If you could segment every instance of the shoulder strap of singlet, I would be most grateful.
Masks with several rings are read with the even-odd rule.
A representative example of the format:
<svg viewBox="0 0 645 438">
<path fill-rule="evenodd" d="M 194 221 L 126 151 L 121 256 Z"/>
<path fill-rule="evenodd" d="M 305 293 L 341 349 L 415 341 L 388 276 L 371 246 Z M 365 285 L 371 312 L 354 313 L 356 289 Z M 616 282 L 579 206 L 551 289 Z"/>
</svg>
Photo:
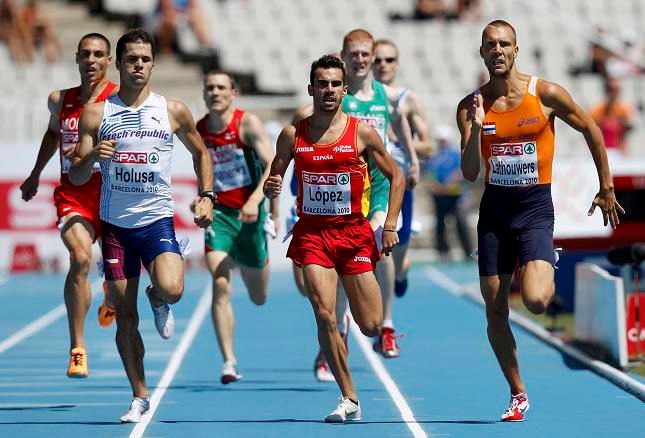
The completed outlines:
<svg viewBox="0 0 645 438">
<path fill-rule="evenodd" d="M 403 101 L 407 96 L 410 93 L 411 89 L 407 87 L 404 87 L 400 92 L 396 102 L 397 108 L 400 107 L 400 106 Z"/>
<path fill-rule="evenodd" d="M 532 95 L 533 96 L 537 96 L 537 82 L 539 78 L 535 76 L 532 76 L 529 83 L 528 89 L 528 93 Z"/>
</svg>

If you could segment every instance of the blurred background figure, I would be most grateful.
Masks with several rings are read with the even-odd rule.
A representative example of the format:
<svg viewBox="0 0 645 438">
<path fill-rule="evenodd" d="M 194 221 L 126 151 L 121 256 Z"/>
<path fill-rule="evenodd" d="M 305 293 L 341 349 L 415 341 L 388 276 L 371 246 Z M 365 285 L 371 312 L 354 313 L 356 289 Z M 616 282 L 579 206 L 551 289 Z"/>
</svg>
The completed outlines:
<svg viewBox="0 0 645 438">
<path fill-rule="evenodd" d="M 0 0 L 0 42 L 5 43 L 8 47 L 10 56 L 13 62 L 19 64 L 31 62 L 33 59 L 33 47 L 29 44 L 29 40 L 21 21 L 19 18 L 19 10 L 14 0 Z"/>
<path fill-rule="evenodd" d="M 180 52 L 178 40 L 180 34 L 188 26 L 197 40 L 202 51 L 208 52 L 213 50 L 211 39 L 204 20 L 204 14 L 202 11 L 198 0 L 159 0 L 158 6 L 152 19 L 147 27 L 154 35 L 158 45 L 159 54 L 164 55 Z"/>
<path fill-rule="evenodd" d="M 29 45 L 32 49 L 38 47 L 42 48 L 43 52 L 48 63 L 54 63 L 59 61 L 61 54 L 61 47 L 53 20 L 42 10 L 39 0 L 27 0 L 20 12 L 19 18 L 26 38 L 25 43 Z"/>
<path fill-rule="evenodd" d="M 449 125 L 439 125 L 435 130 L 436 152 L 428 161 L 426 167 L 426 174 L 430 181 L 430 189 L 434 203 L 436 219 L 435 234 L 436 248 L 442 260 L 451 260 L 450 251 L 447 234 L 446 219 L 450 216 L 454 217 L 459 242 L 464 252 L 464 259 L 468 258 L 472 251 L 471 235 L 467 221 L 467 212 L 465 200 L 463 179 L 460 167 L 460 150 L 456 143 L 456 133 Z"/>
<path fill-rule="evenodd" d="M 633 118 L 634 110 L 631 105 L 620 98 L 621 86 L 621 82 L 619 78 L 609 77 L 605 83 L 605 92 L 606 96 L 604 100 L 591 108 L 590 113 L 592 117 L 601 130 L 604 139 L 605 145 L 608 151 L 617 151 L 623 154 L 628 154 L 626 138 L 633 126 Z"/>
</svg>

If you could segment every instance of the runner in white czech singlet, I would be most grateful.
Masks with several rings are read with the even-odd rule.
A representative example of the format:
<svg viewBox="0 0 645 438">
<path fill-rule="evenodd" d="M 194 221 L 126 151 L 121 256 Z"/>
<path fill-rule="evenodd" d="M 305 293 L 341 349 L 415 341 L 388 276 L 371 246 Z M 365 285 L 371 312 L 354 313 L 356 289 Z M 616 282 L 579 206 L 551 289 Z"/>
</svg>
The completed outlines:
<svg viewBox="0 0 645 438">
<path fill-rule="evenodd" d="M 173 134 L 168 119 L 167 107 L 165 98 L 153 92 L 139 108 L 128 108 L 117 95 L 106 100 L 103 118 L 99 129 L 98 141 L 114 139 L 117 143 L 113 159 L 101 161 L 102 183 L 100 217 L 103 221 L 125 228 L 137 228 L 151 223 L 161 218 L 173 216 L 173 204 L 171 190 L 171 166 L 173 147 Z"/>
</svg>

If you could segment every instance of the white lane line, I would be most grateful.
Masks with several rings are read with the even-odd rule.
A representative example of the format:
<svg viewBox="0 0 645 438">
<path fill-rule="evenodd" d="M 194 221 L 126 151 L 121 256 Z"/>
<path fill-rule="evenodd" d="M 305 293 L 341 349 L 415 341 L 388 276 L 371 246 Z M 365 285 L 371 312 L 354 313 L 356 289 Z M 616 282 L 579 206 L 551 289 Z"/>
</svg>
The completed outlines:
<svg viewBox="0 0 645 438">
<path fill-rule="evenodd" d="M 139 423 L 134 428 L 129 436 L 131 438 L 138 438 L 142 437 L 168 387 L 169 387 L 196 335 L 211 307 L 211 282 L 209 281 L 191 317 L 188 325 L 177 347 L 173 353 L 161 378 L 150 399 L 150 410 L 144 415 Z"/>
<path fill-rule="evenodd" d="M 370 365 L 379 379 L 382 383 L 400 412 L 403 419 L 415 438 L 427 438 L 426 434 L 417 422 L 408 404 L 394 381 L 384 366 L 381 360 L 372 349 L 370 342 L 362 333 L 355 322 L 349 325 L 353 335 Z"/>
<path fill-rule="evenodd" d="M 26 339 L 40 331 L 60 318 L 66 315 L 66 310 L 64 302 L 21 329 L 0 343 L 0 353 L 3 353 L 16 345 Z M 103 294 L 102 283 L 104 279 L 100 279 L 91 285 L 93 291 L 97 291 L 92 294 L 93 299 L 100 294 Z"/>
<path fill-rule="evenodd" d="M 580 350 L 567 344 L 560 339 L 552 335 L 544 328 L 530 319 L 510 309 L 509 319 L 552 347 L 579 361 L 591 370 L 642 401 L 645 401 L 645 385 L 637 380 L 601 361 L 592 358 Z M 455 295 L 464 297 L 481 305 L 485 305 L 479 291 L 460 285 L 434 267 L 429 267 L 425 271 L 430 280 L 443 287 L 449 292 Z"/>
</svg>

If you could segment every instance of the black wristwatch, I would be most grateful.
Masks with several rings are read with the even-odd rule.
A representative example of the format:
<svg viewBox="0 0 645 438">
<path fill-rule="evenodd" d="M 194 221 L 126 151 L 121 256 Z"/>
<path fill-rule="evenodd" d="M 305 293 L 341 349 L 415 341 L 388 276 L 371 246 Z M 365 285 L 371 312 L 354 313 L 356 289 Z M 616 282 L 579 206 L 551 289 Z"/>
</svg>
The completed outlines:
<svg viewBox="0 0 645 438">
<path fill-rule="evenodd" d="M 205 197 L 210 199 L 214 206 L 216 198 L 214 191 L 204 191 L 199 194 L 199 195 L 202 199 L 203 198 Z"/>
</svg>

